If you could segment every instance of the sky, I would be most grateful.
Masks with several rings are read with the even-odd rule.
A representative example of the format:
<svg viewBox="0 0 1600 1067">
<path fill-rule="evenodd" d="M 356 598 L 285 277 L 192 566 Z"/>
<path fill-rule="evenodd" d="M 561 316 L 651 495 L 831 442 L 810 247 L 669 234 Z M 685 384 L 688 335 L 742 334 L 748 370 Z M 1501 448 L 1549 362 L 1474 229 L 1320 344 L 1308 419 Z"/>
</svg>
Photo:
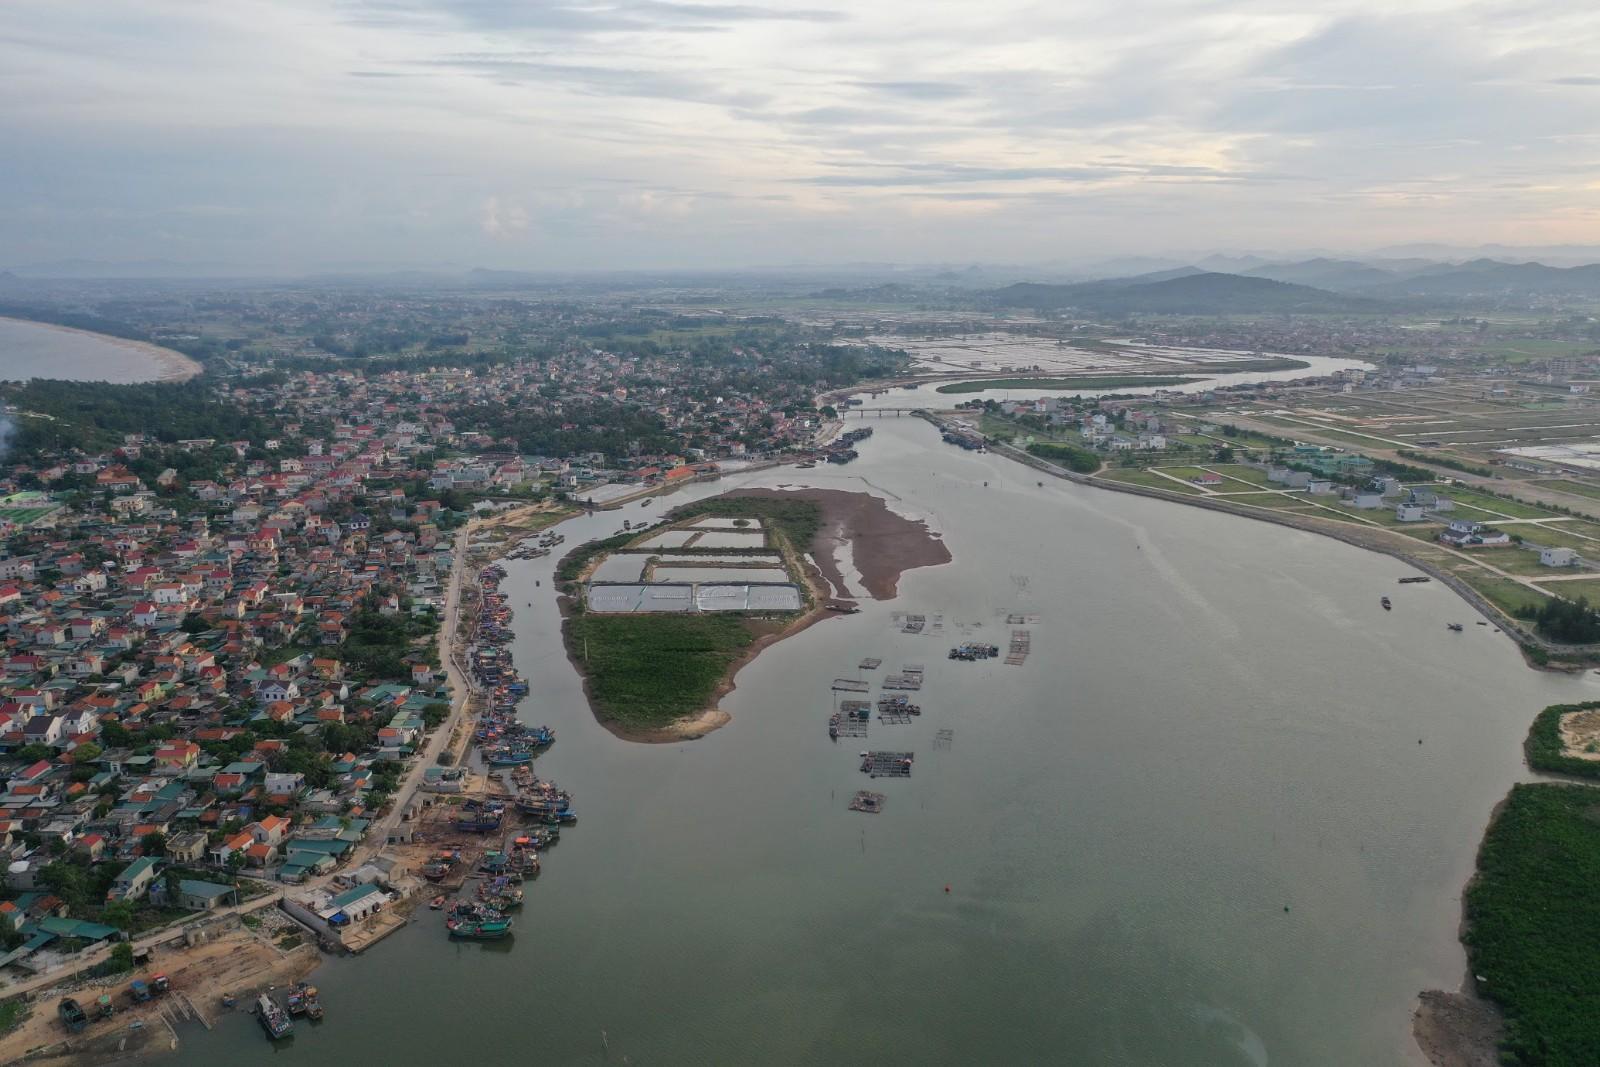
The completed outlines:
<svg viewBox="0 0 1600 1067">
<path fill-rule="evenodd" d="M 575 269 L 736 267 L 756 264 L 1054 262 L 1113 255 L 1310 248 L 1353 251 L 1409 242 L 1535 244 L 1600 243 L 1600 7 L 1591 0 L 1317 0 L 852 1 L 503 0 L 9 0 L 0 5 L 0 267 L 74 258 L 212 263 L 295 270 L 356 266 Z"/>
</svg>

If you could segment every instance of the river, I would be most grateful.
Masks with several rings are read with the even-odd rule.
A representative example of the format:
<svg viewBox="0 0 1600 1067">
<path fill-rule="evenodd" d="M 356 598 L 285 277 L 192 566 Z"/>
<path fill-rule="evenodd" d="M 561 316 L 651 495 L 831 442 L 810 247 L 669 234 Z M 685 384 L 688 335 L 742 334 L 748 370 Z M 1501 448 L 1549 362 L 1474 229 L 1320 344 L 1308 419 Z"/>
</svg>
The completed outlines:
<svg viewBox="0 0 1600 1067">
<path fill-rule="evenodd" d="M 1152 395 L 1157 392 L 1193 393 L 1206 392 L 1232 385 L 1299 380 L 1331 375 L 1340 370 L 1373 370 L 1375 365 L 1363 361 L 1338 357 L 1292 356 L 1307 366 L 1283 370 L 1214 372 L 1180 365 L 1167 372 L 1146 364 L 1140 367 L 1140 372 L 1167 377 L 1195 377 L 1201 380 L 1160 387 L 1122 387 L 1114 389 L 1064 389 L 1058 386 L 1038 388 L 994 388 L 956 394 L 939 392 L 939 388 L 957 381 L 979 379 L 945 379 L 891 389 L 877 396 L 862 396 L 863 407 L 923 407 L 946 410 L 958 403 L 976 400 L 1032 400 L 1047 396 L 1083 397 L 1109 393 L 1128 396 Z M 1120 377 L 1128 374 L 1113 367 L 1076 368 L 1079 375 L 1098 377 Z M 1216 349 L 1162 350 L 1185 352 L 1216 358 Z M 1009 374 L 1011 378 L 1039 377 L 1044 375 L 1020 371 Z M 1238 358 L 1250 358 L 1248 353 L 1238 353 Z"/>
<path fill-rule="evenodd" d="M 198 364 L 177 352 L 146 343 L 43 323 L 0 317 L 0 382 L 38 378 L 78 381 L 100 381 L 122 384 L 188 377 L 199 370 Z"/>
<path fill-rule="evenodd" d="M 537 768 L 574 792 L 581 820 L 550 853 L 510 945 L 452 944 L 429 911 L 367 957 L 330 963 L 318 976 L 329 1018 L 275 1052 L 243 1013 L 208 1033 L 188 1028 L 176 1064 L 352 1064 L 1058 1063 L 1124 1065 L 1378 1065 L 1410 1062 L 1409 1014 L 1418 990 L 1459 986 L 1458 899 L 1491 808 L 1522 773 L 1519 743 L 1539 707 L 1598 695 L 1594 679 L 1535 673 L 1441 584 L 1397 586 L 1405 564 L 1310 534 L 1200 509 L 1054 481 L 998 457 L 949 449 L 922 420 L 882 418 L 849 467 L 751 474 L 564 525 L 568 547 L 691 498 L 745 485 L 806 484 L 875 492 L 944 535 L 955 561 L 902 576 L 899 599 L 826 621 L 763 653 L 739 675 L 730 725 L 697 742 L 655 747 L 621 742 L 595 724 L 560 648 L 549 559 L 511 564 L 516 660 L 535 687 L 527 717 L 556 727 L 560 739 Z M 929 665 L 920 721 L 873 728 L 872 746 L 916 751 L 914 778 L 870 783 L 855 767 L 860 741 L 828 742 L 829 682 L 867 656 Z M 949 662 L 944 651 L 966 633 L 1005 646 L 1007 612 L 1038 615 L 1027 664 Z M 944 635 L 898 633 L 896 611 L 943 615 Z M 871 785 L 890 799 L 877 816 L 846 811 L 851 792 Z"/>
</svg>

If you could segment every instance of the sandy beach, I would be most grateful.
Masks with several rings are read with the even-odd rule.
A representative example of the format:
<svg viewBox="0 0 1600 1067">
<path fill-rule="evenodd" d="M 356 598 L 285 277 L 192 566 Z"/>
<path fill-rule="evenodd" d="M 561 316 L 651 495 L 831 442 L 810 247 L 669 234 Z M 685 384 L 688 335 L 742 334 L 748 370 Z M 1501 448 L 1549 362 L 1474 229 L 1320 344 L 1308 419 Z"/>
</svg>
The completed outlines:
<svg viewBox="0 0 1600 1067">
<path fill-rule="evenodd" d="M 137 352 L 154 360 L 161 372 L 147 381 L 180 382 L 188 380 L 203 372 L 202 364 L 179 352 L 151 343 L 45 322 L 0 316 L 0 322 L 18 323 L 60 333 L 81 335 L 125 350 Z"/>
</svg>

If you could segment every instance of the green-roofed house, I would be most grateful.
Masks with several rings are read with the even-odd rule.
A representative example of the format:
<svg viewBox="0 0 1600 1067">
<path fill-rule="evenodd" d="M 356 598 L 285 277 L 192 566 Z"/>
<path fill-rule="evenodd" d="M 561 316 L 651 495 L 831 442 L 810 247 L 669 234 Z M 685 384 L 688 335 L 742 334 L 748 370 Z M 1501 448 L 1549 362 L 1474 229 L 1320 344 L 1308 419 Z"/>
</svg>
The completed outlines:
<svg viewBox="0 0 1600 1067">
<path fill-rule="evenodd" d="M 107 893 L 108 902 L 142 900 L 148 893 L 157 873 L 158 859 L 154 857 L 140 857 L 120 873 Z"/>
<path fill-rule="evenodd" d="M 237 904 L 239 900 L 237 889 L 233 886 L 208 882 L 200 880 L 183 879 L 178 882 L 176 902 L 179 907 L 193 911 L 209 911 L 228 904 Z"/>
</svg>

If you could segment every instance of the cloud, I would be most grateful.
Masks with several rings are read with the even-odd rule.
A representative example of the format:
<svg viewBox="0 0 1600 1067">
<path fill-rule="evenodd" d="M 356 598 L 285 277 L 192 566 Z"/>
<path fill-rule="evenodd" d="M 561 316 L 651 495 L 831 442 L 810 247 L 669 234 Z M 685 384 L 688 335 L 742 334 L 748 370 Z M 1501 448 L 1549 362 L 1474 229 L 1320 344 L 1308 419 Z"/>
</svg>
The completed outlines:
<svg viewBox="0 0 1600 1067">
<path fill-rule="evenodd" d="M 479 226 L 486 235 L 496 238 L 508 237 L 528 229 L 530 222 L 530 216 L 526 209 L 516 204 L 502 203 L 499 196 L 488 196 L 483 203 Z"/>
<path fill-rule="evenodd" d="M 891 95 L 919 100 L 953 100 L 973 95 L 972 90 L 956 83 L 939 81 L 862 81 L 854 83 L 857 87 Z"/>
<path fill-rule="evenodd" d="M 791 259 L 1023 259 L 1076 243 L 1135 253 L 1161 242 L 1235 247 L 1287 240 L 1338 247 L 1418 241 L 1543 239 L 1558 226 L 1569 241 L 1600 240 L 1592 167 L 1596 138 L 1590 87 L 1600 36 L 1590 0 L 1423 0 L 1385 7 L 1374 0 L 1148 0 L 1136 21 L 1111 0 L 839 3 L 827 0 L 291 0 L 244 5 L 11 0 L 0 8 L 1 256 L 11 263 L 84 256 L 305 264 L 355 258 L 557 267 Z M 925 223 L 940 204 L 982 205 L 982 217 L 951 211 L 936 228 Z"/>
</svg>

